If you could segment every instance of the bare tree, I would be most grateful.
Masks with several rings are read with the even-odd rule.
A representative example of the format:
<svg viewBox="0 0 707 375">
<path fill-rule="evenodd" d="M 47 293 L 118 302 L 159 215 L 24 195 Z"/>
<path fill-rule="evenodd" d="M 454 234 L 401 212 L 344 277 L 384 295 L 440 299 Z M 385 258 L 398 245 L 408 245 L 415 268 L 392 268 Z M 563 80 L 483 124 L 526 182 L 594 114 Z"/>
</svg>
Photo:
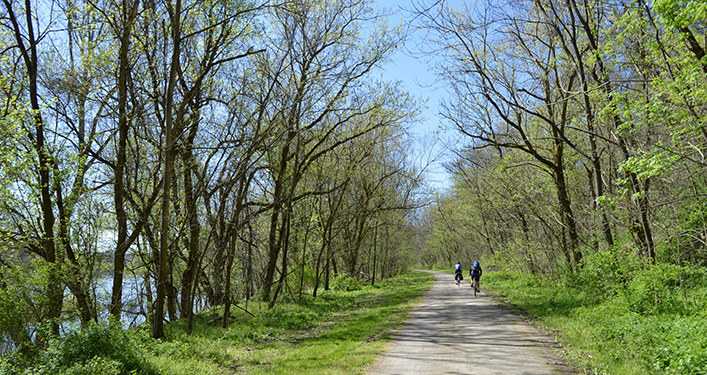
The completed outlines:
<svg viewBox="0 0 707 375">
<path fill-rule="evenodd" d="M 370 91 L 361 84 L 374 67 L 382 63 L 383 59 L 393 50 L 400 37 L 394 31 L 378 30 L 371 33 L 369 45 L 353 45 L 363 24 L 377 20 L 365 3 L 355 2 L 328 3 L 305 0 L 291 3 L 273 13 L 273 27 L 280 39 L 270 41 L 269 53 L 263 55 L 263 68 L 258 69 L 268 75 L 263 78 L 278 82 L 271 106 L 267 113 L 269 122 L 279 124 L 280 130 L 274 136 L 279 147 L 271 149 L 267 160 L 272 178 L 270 195 L 272 200 L 268 246 L 268 261 L 263 282 L 263 299 L 272 303 L 282 288 L 287 269 L 287 240 L 293 205 L 297 200 L 296 192 L 306 172 L 314 161 L 339 146 L 370 131 L 376 126 L 351 133 L 344 131 L 353 119 L 365 117 L 381 104 L 364 100 Z M 272 293 L 277 265 L 281 258 L 282 263 L 274 297 Z"/>
<path fill-rule="evenodd" d="M 569 242 L 562 246 L 568 265 L 577 268 L 582 260 L 582 253 L 579 247 L 579 235 L 567 183 L 565 164 L 565 151 L 568 146 L 582 155 L 586 155 L 571 139 L 569 126 L 574 112 L 571 90 L 576 84 L 576 72 L 562 64 L 561 56 L 563 51 L 550 29 L 534 17 L 536 11 L 527 3 L 515 3 L 516 8 L 497 5 L 491 2 L 476 8 L 465 7 L 463 12 L 455 11 L 443 1 L 431 8 L 417 7 L 417 16 L 421 27 L 435 35 L 431 46 L 439 60 L 438 71 L 442 79 L 449 83 L 456 100 L 443 107 L 442 114 L 461 133 L 469 137 L 473 147 L 495 147 L 503 155 L 503 149 L 517 149 L 529 155 L 551 174 L 555 186 L 559 210 Z"/>
</svg>

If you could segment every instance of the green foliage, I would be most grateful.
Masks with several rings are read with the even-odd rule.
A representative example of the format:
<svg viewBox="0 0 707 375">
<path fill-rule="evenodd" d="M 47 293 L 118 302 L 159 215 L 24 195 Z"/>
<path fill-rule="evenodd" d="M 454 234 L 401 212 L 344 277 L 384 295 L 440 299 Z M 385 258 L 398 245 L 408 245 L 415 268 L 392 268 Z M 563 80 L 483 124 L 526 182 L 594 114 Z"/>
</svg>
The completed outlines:
<svg viewBox="0 0 707 375">
<path fill-rule="evenodd" d="M 643 315 L 663 314 L 682 315 L 688 315 L 707 306 L 703 300 L 699 302 L 695 299 L 689 299 L 688 291 L 696 293 L 702 288 L 707 288 L 707 276 L 704 270 L 699 270 L 667 264 L 661 264 L 649 269 L 640 271 L 630 283 L 626 297 L 631 310 Z"/>
<path fill-rule="evenodd" d="M 707 374 L 707 315 L 703 313 L 702 316 L 677 318 L 671 321 L 664 321 L 656 324 L 657 330 L 656 335 L 658 339 L 654 347 L 648 348 L 653 360 L 652 364 L 654 369 L 666 374 Z"/>
<path fill-rule="evenodd" d="M 682 203 L 679 208 L 679 219 L 675 221 L 674 230 L 682 235 L 672 236 L 669 240 L 656 246 L 656 252 L 659 260 L 665 262 L 669 262 L 680 264 L 688 261 L 692 261 L 698 266 L 707 267 L 707 250 L 704 245 L 703 234 L 702 234 L 707 226 L 707 201 L 689 199 Z M 701 185 L 699 194 L 705 194 L 704 189 Z"/>
<path fill-rule="evenodd" d="M 213 320 L 216 310 L 197 316 L 191 333 L 186 331 L 184 322 L 179 321 L 168 326 L 168 340 L 154 341 L 143 330 L 125 331 L 115 322 L 91 323 L 82 329 L 72 330 L 50 343 L 49 347 L 29 365 L 23 365 L 18 357 L 5 357 L 0 363 L 0 375 L 112 375 L 135 374 L 189 375 L 194 374 L 222 374 L 225 368 L 238 369 L 237 373 L 307 373 L 320 372 L 336 374 L 359 373 L 382 350 L 390 332 L 403 322 L 409 311 L 431 286 L 433 279 L 428 273 L 406 273 L 395 278 L 353 291 L 327 291 L 318 298 L 304 298 L 300 304 L 284 303 L 272 310 L 263 310 L 254 317 L 240 310 L 234 311 L 235 318 L 226 329 L 221 328 L 219 320 Z M 265 305 L 253 302 L 254 310 L 261 310 Z"/>
<path fill-rule="evenodd" d="M 356 279 L 348 275 L 339 275 L 333 279 L 331 283 L 331 289 L 339 291 L 353 291 L 360 290 L 363 286 Z"/>
<path fill-rule="evenodd" d="M 660 144 L 655 145 L 656 148 L 649 152 L 641 152 L 641 157 L 631 157 L 620 165 L 620 169 L 624 171 L 629 171 L 635 173 L 639 179 L 645 180 L 668 172 L 673 165 L 678 161 L 679 157 L 663 149 L 663 145 L 659 143 Z"/>
<path fill-rule="evenodd" d="M 294 305 L 279 308 L 264 316 L 263 323 L 265 327 L 278 327 L 287 330 L 295 330 L 315 326 L 319 321 L 319 313 L 303 306 Z"/>
<path fill-rule="evenodd" d="M 302 289 L 307 290 L 313 288 L 315 281 L 315 270 L 312 268 L 311 263 L 309 265 L 305 265 L 305 267 L 298 266 L 293 272 L 292 280 L 297 283 L 298 287 L 302 281 Z"/>
<path fill-rule="evenodd" d="M 429 263 L 422 267 L 420 268 L 427 270 L 439 271 L 444 272 L 450 272 L 450 267 L 448 264 L 439 262 L 437 263 Z"/>
<path fill-rule="evenodd" d="M 0 336 L 2 343 L 0 354 L 13 348 L 24 354 L 31 354 L 34 348 L 30 337 L 32 333 L 32 327 L 39 329 L 43 328 L 42 323 L 48 323 L 42 321 L 42 306 L 48 303 L 46 295 L 48 276 L 48 268 L 46 263 L 31 258 L 26 261 L 7 261 L 0 268 Z M 5 257 L 13 259 L 19 256 L 6 249 L 0 250 Z"/>
<path fill-rule="evenodd" d="M 568 275 L 569 285 L 575 288 L 580 289 L 588 295 L 593 301 L 598 302 L 613 296 L 627 289 L 628 283 L 642 267 L 642 263 L 633 255 L 625 252 L 605 251 L 601 251 L 586 256 L 583 260 L 583 265 L 579 273 Z"/>
<path fill-rule="evenodd" d="M 567 282 L 533 276 L 526 273 L 492 272 L 485 275 L 486 285 L 504 298 L 514 308 L 524 311 L 558 334 L 557 338 L 565 346 L 572 363 L 588 372 L 599 374 L 707 374 L 707 322 L 705 314 L 707 307 L 707 275 L 704 269 L 661 264 L 645 268 L 629 254 L 601 252 L 586 258 L 584 268 L 579 275 L 568 277 Z"/>
<path fill-rule="evenodd" d="M 499 290 L 516 305 L 534 316 L 541 316 L 548 314 L 555 316 L 566 316 L 571 314 L 572 310 L 582 305 L 585 297 L 584 293 L 567 287 L 564 283 L 541 278 L 533 274 L 503 271 L 485 273 L 481 285 L 485 285 L 494 290 Z"/>
<path fill-rule="evenodd" d="M 70 330 L 63 336 L 52 341 L 47 349 L 23 372 L 18 372 L 29 375 L 55 375 L 63 374 L 88 375 L 111 374 L 119 375 L 136 374 L 142 374 L 146 375 L 158 373 L 143 355 L 144 346 L 139 344 L 138 340 L 130 332 L 123 330 L 119 323 L 112 320 L 110 322 L 92 323 L 81 329 Z M 18 363 L 14 363 L 15 367 L 5 365 L 2 375 L 18 373 L 17 367 L 23 367 Z M 12 364 L 13 358 L 7 362 Z"/>
<path fill-rule="evenodd" d="M 121 370 L 123 366 L 120 362 L 100 357 L 95 357 L 83 363 L 75 364 L 63 373 L 67 375 L 119 375 L 123 373 Z"/>
<path fill-rule="evenodd" d="M 674 28 L 683 27 L 689 27 L 696 23 L 707 19 L 707 5 L 704 1 L 684 0 L 659 0 L 654 2 L 654 6 L 657 13 L 661 15 L 668 25 Z"/>
<path fill-rule="evenodd" d="M 4 343 L 8 346 L 21 345 L 19 342 L 23 336 L 29 338 L 28 326 L 31 315 L 29 312 L 30 307 L 19 289 L 17 284 L 8 284 L 7 286 L 0 288 L 0 336 L 5 337 L 9 337 L 14 343 Z"/>
<path fill-rule="evenodd" d="M 403 322 L 409 311 L 430 287 L 433 279 L 429 274 L 415 272 L 401 275 L 395 278 L 378 283 L 374 286 L 366 285 L 355 291 L 326 291 L 317 298 L 307 297 L 299 303 L 282 303 L 272 310 L 265 310 L 267 305 L 259 302 L 250 302 L 251 312 L 261 311 L 252 316 L 241 310 L 233 310 L 234 317 L 226 329 L 220 328 L 220 320 L 212 321 L 219 316 L 216 310 L 197 316 L 192 333 L 187 333 L 182 322 L 168 326 L 168 340 L 153 343 L 149 348 L 150 361 L 165 375 L 188 374 L 222 374 L 225 368 L 234 369 L 240 374 L 281 373 L 303 374 L 312 373 L 345 374 L 360 373 L 375 357 L 381 351 L 390 332 Z"/>
</svg>

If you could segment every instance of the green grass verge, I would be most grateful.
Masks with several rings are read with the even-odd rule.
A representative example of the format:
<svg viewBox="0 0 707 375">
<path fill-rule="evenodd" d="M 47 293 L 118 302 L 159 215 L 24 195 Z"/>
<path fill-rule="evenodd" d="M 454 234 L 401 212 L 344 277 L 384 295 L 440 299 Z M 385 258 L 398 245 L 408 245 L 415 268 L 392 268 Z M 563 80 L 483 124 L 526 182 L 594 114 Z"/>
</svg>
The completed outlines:
<svg viewBox="0 0 707 375">
<path fill-rule="evenodd" d="M 428 273 L 412 272 L 372 286 L 363 286 L 358 290 L 325 292 L 316 298 L 307 297 L 298 304 L 286 303 L 268 311 L 263 306 L 250 304 L 249 308 L 255 311 L 255 318 L 238 309 L 234 320 L 225 330 L 217 326 L 221 322 L 209 324 L 213 317 L 208 314 L 199 316 L 196 330 L 190 334 L 185 334 L 182 327 L 176 325 L 171 328 L 171 340 L 159 345 L 149 358 L 159 370 L 160 374 L 227 374 L 236 372 L 240 374 L 360 374 L 375 359 L 389 340 L 391 332 L 405 320 L 411 308 L 417 304 L 432 285 L 434 277 Z"/>
<path fill-rule="evenodd" d="M 595 374 L 687 374 L 692 375 L 707 374 L 707 279 L 703 270 L 675 267 L 671 269 L 634 270 L 617 279 L 605 279 L 602 285 L 593 284 L 590 278 L 597 279 L 593 269 L 560 281 L 541 278 L 526 274 L 499 272 L 484 273 L 483 286 L 491 290 L 501 302 L 553 335 L 565 349 L 569 362 L 584 373 Z"/>
<path fill-rule="evenodd" d="M 220 374 L 224 373 L 255 374 L 360 374 L 376 358 L 390 338 L 390 333 L 403 322 L 412 307 L 416 305 L 432 285 L 434 277 L 427 273 L 412 272 L 372 286 L 363 286 L 358 290 L 325 292 L 317 298 L 306 297 L 299 304 L 287 303 L 268 311 L 262 305 L 249 305 L 256 314 L 255 318 L 240 310 L 236 311 L 235 321 L 225 330 L 208 323 L 213 317 L 207 314 L 199 317 L 196 330 L 190 334 L 185 334 L 182 327 L 175 325 L 170 333 L 171 340 L 159 345 L 149 358 L 162 374 Z"/>
<path fill-rule="evenodd" d="M 37 357 L 30 358 L 17 354 L 0 359 L 0 375 L 117 375 L 140 374 L 148 375 L 269 374 L 363 374 L 368 365 L 377 357 L 389 340 L 391 333 L 403 323 L 410 311 L 433 285 L 434 278 L 430 273 L 411 272 L 371 286 L 360 284 L 350 278 L 341 278 L 334 281 L 332 291 L 323 292 L 316 299 L 306 295 L 297 303 L 284 301 L 270 311 L 261 303 L 249 302 L 248 309 L 253 315 L 233 307 L 232 312 L 233 318 L 227 329 L 221 328 L 218 309 L 197 315 L 192 333 L 187 333 L 183 321 L 166 326 L 167 339 L 156 341 L 149 337 L 149 327 L 134 331 L 124 331 L 116 321 L 92 324 L 82 330 L 73 331 L 51 344 L 47 351 Z"/>
<path fill-rule="evenodd" d="M 150 338 L 150 327 L 125 332 L 115 321 L 91 324 L 83 329 L 77 329 L 52 342 L 45 352 L 35 357 L 23 356 L 20 352 L 0 359 L 0 375 L 118 375 L 141 374 L 145 375 L 242 374 L 357 374 L 365 372 L 366 368 L 384 348 L 392 333 L 407 317 L 411 308 L 417 304 L 434 283 L 434 276 L 424 272 L 411 272 L 374 285 L 362 285 L 350 278 L 334 279 L 332 291 L 323 292 L 316 299 L 306 295 L 297 303 L 284 301 L 270 311 L 264 304 L 251 302 L 248 307 L 253 316 L 234 307 L 232 320 L 226 329 L 221 328 L 220 309 L 197 315 L 192 333 L 187 333 L 183 321 L 166 326 L 167 339 L 157 341 Z"/>
</svg>

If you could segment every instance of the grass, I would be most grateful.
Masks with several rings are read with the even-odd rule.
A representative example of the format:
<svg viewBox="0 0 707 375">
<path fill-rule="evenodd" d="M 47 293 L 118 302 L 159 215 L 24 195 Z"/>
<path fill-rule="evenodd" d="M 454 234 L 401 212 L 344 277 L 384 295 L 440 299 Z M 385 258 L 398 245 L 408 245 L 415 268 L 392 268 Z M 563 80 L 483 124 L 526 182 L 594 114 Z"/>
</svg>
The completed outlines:
<svg viewBox="0 0 707 375">
<path fill-rule="evenodd" d="M 580 274 L 560 280 L 545 279 L 526 274 L 499 272 L 484 274 L 484 284 L 507 306 L 553 335 L 564 348 L 571 364 L 588 374 L 690 374 L 707 374 L 707 279 L 704 270 L 685 267 L 670 266 L 673 268 L 624 270 L 623 277 L 608 279 L 600 286 L 588 279 L 597 279 L 595 270 L 583 270 Z"/>
<path fill-rule="evenodd" d="M 428 273 L 412 272 L 372 286 L 358 284 L 352 279 L 337 280 L 333 285 L 336 289 L 321 294 L 316 298 L 308 296 L 298 303 L 284 300 L 273 309 L 251 301 L 248 307 L 254 316 L 235 308 L 229 328 L 221 329 L 218 309 L 196 316 L 193 332 L 186 333 L 183 321 L 166 326 L 167 340 L 154 341 L 149 336 L 149 329 L 125 332 L 114 322 L 102 323 L 63 337 L 54 343 L 39 358 L 8 357 L 0 361 L 0 374 L 49 375 L 60 374 L 103 375 L 143 374 L 147 375 L 216 374 L 362 374 L 388 343 L 393 331 L 398 328 L 433 283 L 434 277 Z M 570 363 L 586 374 L 659 374 L 692 375 L 707 374 L 707 273 L 705 269 L 664 265 L 648 268 L 620 259 L 614 254 L 598 254 L 590 259 L 581 272 L 558 279 L 543 278 L 521 273 L 486 272 L 482 281 L 483 290 L 490 290 L 507 306 L 553 335 L 563 347 Z"/>
<path fill-rule="evenodd" d="M 236 309 L 234 321 L 225 330 L 220 328 L 220 322 L 207 323 L 217 316 L 210 313 L 199 316 L 194 332 L 188 335 L 180 325 L 171 326 L 169 333 L 170 340 L 154 345 L 148 359 L 162 375 L 201 374 L 357 374 L 364 373 L 366 368 L 383 349 L 389 340 L 393 331 L 406 319 L 411 308 L 416 305 L 431 286 L 434 278 L 427 273 L 413 272 L 388 281 L 378 283 L 374 286 L 362 286 L 359 290 L 326 292 L 315 299 L 310 297 L 298 304 L 285 303 L 270 311 L 258 304 L 251 303 L 250 307 L 256 312 L 256 318 Z"/>
<path fill-rule="evenodd" d="M 298 303 L 284 301 L 272 310 L 261 303 L 249 302 L 250 314 L 236 308 L 231 309 L 233 318 L 226 329 L 221 328 L 218 309 L 197 315 L 192 333 L 187 333 L 183 322 L 176 322 L 166 327 L 167 339 L 157 341 L 150 338 L 150 328 L 146 327 L 133 331 L 124 331 L 117 322 L 112 321 L 93 324 L 82 330 L 73 331 L 52 343 L 44 353 L 32 359 L 19 354 L 0 359 L 0 375 L 117 375 L 140 374 L 146 375 L 271 374 L 362 374 L 383 349 L 391 337 L 391 333 L 403 323 L 410 311 L 423 297 L 434 281 L 433 275 L 421 272 L 411 272 L 373 286 L 360 284 L 349 278 L 337 280 L 332 285 L 337 289 L 320 294 L 318 298 L 306 297 Z"/>
</svg>

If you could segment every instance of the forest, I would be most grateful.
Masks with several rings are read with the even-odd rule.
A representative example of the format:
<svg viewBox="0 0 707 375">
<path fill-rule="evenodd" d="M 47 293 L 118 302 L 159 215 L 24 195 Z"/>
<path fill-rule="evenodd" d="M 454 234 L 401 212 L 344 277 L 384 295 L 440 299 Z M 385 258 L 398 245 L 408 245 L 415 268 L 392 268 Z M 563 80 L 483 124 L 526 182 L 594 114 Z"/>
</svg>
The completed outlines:
<svg viewBox="0 0 707 375">
<path fill-rule="evenodd" d="M 451 264 L 459 257 L 495 259 L 502 267 L 537 274 L 556 275 L 578 272 L 590 255 L 602 252 L 629 255 L 646 264 L 707 266 L 707 238 L 705 150 L 707 143 L 706 115 L 707 60 L 705 56 L 707 3 L 695 1 L 618 2 L 572 1 L 545 1 L 481 2 L 458 8 L 417 6 L 417 18 L 431 40 L 419 49 L 434 56 L 436 73 L 454 95 L 439 108 L 446 125 L 464 138 L 447 167 L 453 174 L 453 187 L 425 210 L 429 232 L 421 261 Z"/>
<path fill-rule="evenodd" d="M 683 280 L 706 280 L 707 252 L 707 90 L 707 3 L 696 0 L 536 0 L 399 3 L 400 10 L 385 10 L 366 0 L 235 1 L 231 0 L 1 0 L 0 37 L 0 353 L 32 352 L 63 332 L 67 323 L 85 325 L 112 317 L 129 326 L 149 324 L 152 338 L 165 338 L 165 323 L 182 321 L 190 331 L 197 313 L 218 306 L 225 329 L 234 310 L 253 300 L 274 308 L 280 303 L 321 295 L 337 277 L 373 284 L 415 267 L 440 266 L 480 259 L 489 271 L 522 272 L 548 279 L 571 279 L 591 268 L 614 282 L 629 283 L 639 269 L 678 267 L 666 283 L 684 289 Z M 382 70 L 399 51 L 425 60 L 449 95 L 437 108 L 448 154 L 444 166 L 453 178 L 448 190 L 432 191 L 411 128 L 419 121 L 425 101 L 382 78 Z M 398 26 L 386 21 L 393 11 L 407 20 Z"/>
<path fill-rule="evenodd" d="M 421 264 L 446 264 L 481 259 L 488 273 L 487 282 L 525 316 L 538 320 L 566 349 L 566 356 L 585 374 L 701 374 L 707 371 L 707 283 L 707 117 L 707 2 L 662 0 L 648 1 L 538 0 L 509 2 L 489 0 L 458 6 L 416 4 L 412 11 L 427 40 L 416 51 L 427 56 L 444 86 L 453 94 L 439 107 L 446 127 L 461 140 L 446 166 L 453 176 L 452 188 L 424 209 L 424 244 L 418 256 Z"/>
<path fill-rule="evenodd" d="M 28 350 L 61 333 L 63 322 L 92 322 L 111 316 L 131 324 L 149 322 L 155 338 L 164 337 L 164 322 L 187 321 L 205 307 L 223 306 L 223 322 L 226 326 L 233 302 L 255 298 L 274 306 L 283 294 L 295 299 L 327 289 L 334 274 L 370 279 L 391 277 L 412 264 L 407 250 L 411 245 L 409 214 L 418 204 L 416 191 L 422 184 L 422 170 L 414 166 L 407 129 L 418 112 L 417 102 L 390 82 L 376 80 L 375 73 L 403 39 L 402 30 L 387 27 L 382 16 L 360 1 L 263 3 L 231 1 L 149 2 L 38 1 L 22 2 L 9 0 L 2 3 L 2 151 L 0 201 L 0 310 L 4 350 Z"/>
</svg>

